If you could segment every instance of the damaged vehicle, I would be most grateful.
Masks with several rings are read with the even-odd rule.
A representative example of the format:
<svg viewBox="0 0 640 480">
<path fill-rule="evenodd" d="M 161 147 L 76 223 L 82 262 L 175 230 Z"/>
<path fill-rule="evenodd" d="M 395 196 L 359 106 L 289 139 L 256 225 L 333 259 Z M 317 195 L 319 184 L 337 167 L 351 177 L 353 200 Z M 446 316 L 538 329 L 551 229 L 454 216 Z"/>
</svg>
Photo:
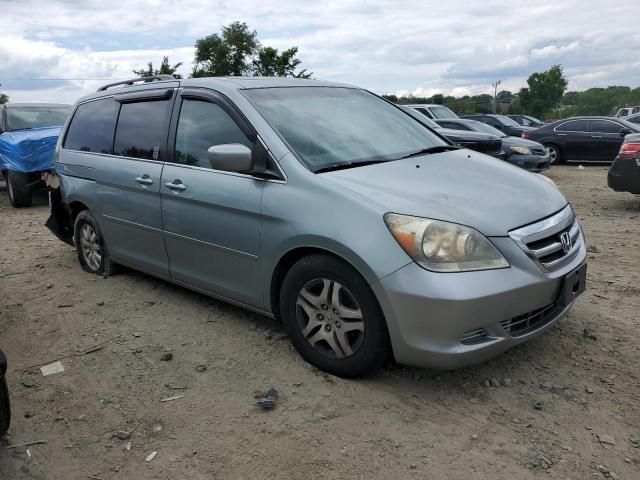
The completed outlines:
<svg viewBox="0 0 640 480">
<path fill-rule="evenodd" d="M 44 185 L 43 176 L 53 172 L 53 156 L 60 131 L 72 106 L 61 104 L 26 103 L 8 103 L 0 106 L 0 171 L 6 182 L 10 202 L 13 207 L 29 207 L 32 203 L 32 192 L 35 187 Z"/>
<path fill-rule="evenodd" d="M 10 426 L 11 416 L 10 401 L 8 388 L 5 376 L 7 368 L 7 361 L 4 353 L 0 349 L 0 436 L 7 432 Z"/>
<path fill-rule="evenodd" d="M 608 172 L 608 186 L 615 191 L 620 192 L 627 192 L 640 195 L 640 133 L 626 135 L 618 153 Z"/>
<path fill-rule="evenodd" d="M 376 370 L 391 355 L 401 364 L 448 369 L 483 361 L 541 334 L 557 322 L 586 288 L 586 248 L 574 211 L 559 190 L 539 176 L 452 143 L 430 129 L 405 110 L 359 87 L 312 80 L 261 77 L 176 79 L 158 76 L 106 85 L 78 102 L 64 128 L 55 153 L 60 188 L 52 193 L 50 228 L 61 238 L 75 246 L 81 267 L 89 273 L 107 276 L 121 264 L 165 280 L 281 320 L 293 345 L 308 362 L 329 373 L 354 378 Z"/>
</svg>

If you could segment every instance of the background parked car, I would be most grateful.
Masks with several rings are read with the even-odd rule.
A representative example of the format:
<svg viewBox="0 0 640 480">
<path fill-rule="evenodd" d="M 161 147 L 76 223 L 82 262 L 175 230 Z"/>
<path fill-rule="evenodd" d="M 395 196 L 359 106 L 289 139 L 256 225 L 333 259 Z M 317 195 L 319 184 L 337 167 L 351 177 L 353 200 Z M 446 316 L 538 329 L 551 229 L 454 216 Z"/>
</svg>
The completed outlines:
<svg viewBox="0 0 640 480">
<path fill-rule="evenodd" d="M 457 114 L 456 114 L 446 106 L 434 104 L 410 104 L 404 106 L 416 109 L 431 119 L 459 118 Z"/>
<path fill-rule="evenodd" d="M 631 116 L 624 117 L 624 120 L 627 122 L 638 124 L 640 124 L 640 112 L 639 114 L 629 115 Z"/>
<path fill-rule="evenodd" d="M 498 158 L 504 159 L 504 153 L 501 140 L 497 135 L 490 133 L 482 132 L 482 133 L 453 129 L 445 128 L 431 119 L 422 107 L 404 106 L 405 109 L 421 122 L 449 140 L 454 144 Z"/>
<path fill-rule="evenodd" d="M 53 170 L 53 156 L 58 137 L 62 126 L 66 120 L 71 106 L 62 104 L 24 103 L 13 103 L 0 106 L 0 171 L 7 182 L 7 189 L 12 207 L 23 207 L 30 206 L 32 201 L 32 188 L 40 182 L 41 173 Z"/>
<path fill-rule="evenodd" d="M 476 114 L 472 115 L 468 115 L 461 118 L 471 119 L 483 122 L 501 131 L 510 136 L 521 136 L 524 131 L 532 130 L 534 128 L 520 125 L 512 119 L 504 115 L 488 114 Z"/>
<path fill-rule="evenodd" d="M 632 134 L 626 136 L 618 154 L 611 166 L 608 173 L 608 186 L 616 191 L 623 191 L 635 194 L 640 194 L 640 134 Z"/>
<path fill-rule="evenodd" d="M 507 117 L 512 119 L 518 124 L 523 126 L 532 127 L 536 128 L 544 125 L 544 122 L 534 117 L 526 115 L 507 115 Z"/>
<path fill-rule="evenodd" d="M 450 119 L 446 120 L 437 120 L 436 123 L 445 128 L 450 129 L 486 133 L 498 136 L 502 142 L 502 146 L 505 161 L 529 171 L 536 172 L 544 171 L 550 167 L 550 161 L 547 153 L 543 145 L 536 142 L 518 137 L 508 136 L 504 133 L 484 123 L 475 120 L 461 119 Z"/>
<path fill-rule="evenodd" d="M 569 160 L 587 160 L 612 161 L 615 157 L 626 134 L 640 132 L 640 125 L 627 122 L 625 120 L 611 117 L 574 117 L 567 119 L 559 120 L 535 130 L 524 132 L 523 137 L 543 144 L 547 150 L 552 163 L 559 163 Z"/>
<path fill-rule="evenodd" d="M 616 112 L 615 117 L 620 118 L 621 118 L 640 113 L 640 106 L 634 106 L 632 107 L 625 107 L 621 108 Z"/>
<path fill-rule="evenodd" d="M 0 437 L 9 429 L 11 416 L 9 394 L 5 376 L 7 368 L 7 362 L 4 354 L 0 349 Z"/>
</svg>

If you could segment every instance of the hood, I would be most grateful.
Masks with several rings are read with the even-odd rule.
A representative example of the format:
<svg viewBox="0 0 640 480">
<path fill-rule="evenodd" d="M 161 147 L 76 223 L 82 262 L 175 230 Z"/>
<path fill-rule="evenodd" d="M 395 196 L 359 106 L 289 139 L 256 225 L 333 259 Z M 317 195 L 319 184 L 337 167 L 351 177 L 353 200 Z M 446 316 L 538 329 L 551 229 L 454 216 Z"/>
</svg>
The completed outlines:
<svg viewBox="0 0 640 480">
<path fill-rule="evenodd" d="M 455 142 L 468 142 L 491 141 L 498 141 L 501 139 L 496 135 L 494 135 L 485 133 L 461 130 L 457 130 L 444 128 L 438 128 L 436 132 Z"/>
<path fill-rule="evenodd" d="M 389 212 L 442 220 L 470 226 L 487 236 L 506 236 L 509 230 L 537 221 L 562 209 L 567 203 L 562 194 L 553 186 L 538 176 L 494 158 L 467 150 L 459 150 L 325 173 L 321 175 L 381 205 Z"/>
<path fill-rule="evenodd" d="M 640 143 L 640 133 L 633 133 L 635 134 L 630 134 L 626 135 L 624 139 L 624 143 Z"/>
<path fill-rule="evenodd" d="M 518 137 L 512 136 L 506 136 L 501 139 L 504 146 L 509 146 L 507 147 L 516 146 L 531 148 L 544 148 L 543 145 L 538 142 Z"/>
</svg>

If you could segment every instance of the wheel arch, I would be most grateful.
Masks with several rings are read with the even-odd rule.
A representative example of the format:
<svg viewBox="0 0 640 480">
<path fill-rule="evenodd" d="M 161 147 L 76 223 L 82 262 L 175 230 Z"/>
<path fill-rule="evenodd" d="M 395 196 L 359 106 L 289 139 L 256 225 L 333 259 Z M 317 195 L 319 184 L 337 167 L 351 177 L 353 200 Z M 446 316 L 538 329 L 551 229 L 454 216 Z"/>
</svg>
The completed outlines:
<svg viewBox="0 0 640 480">
<path fill-rule="evenodd" d="M 279 300 L 282 283 L 288 271 L 301 259 L 314 254 L 330 256 L 344 263 L 352 268 L 369 284 L 377 280 L 374 273 L 368 268 L 364 262 L 360 260 L 360 267 L 350 260 L 344 255 L 337 252 L 336 250 L 324 247 L 310 246 L 298 246 L 290 249 L 281 255 L 270 275 L 269 294 L 267 298 L 267 310 L 271 311 L 276 317 L 279 317 Z"/>
</svg>

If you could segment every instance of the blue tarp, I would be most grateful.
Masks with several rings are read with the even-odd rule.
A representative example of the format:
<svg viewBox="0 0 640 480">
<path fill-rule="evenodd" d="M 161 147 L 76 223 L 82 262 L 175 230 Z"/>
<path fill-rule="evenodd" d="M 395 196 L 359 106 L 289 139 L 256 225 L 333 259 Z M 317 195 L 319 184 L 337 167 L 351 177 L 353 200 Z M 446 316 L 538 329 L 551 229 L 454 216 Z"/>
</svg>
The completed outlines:
<svg viewBox="0 0 640 480">
<path fill-rule="evenodd" d="M 52 169 L 55 147 L 62 128 L 63 127 L 59 126 L 5 132 L 0 135 L 0 170 L 6 169 L 21 172 L 37 172 Z"/>
</svg>

